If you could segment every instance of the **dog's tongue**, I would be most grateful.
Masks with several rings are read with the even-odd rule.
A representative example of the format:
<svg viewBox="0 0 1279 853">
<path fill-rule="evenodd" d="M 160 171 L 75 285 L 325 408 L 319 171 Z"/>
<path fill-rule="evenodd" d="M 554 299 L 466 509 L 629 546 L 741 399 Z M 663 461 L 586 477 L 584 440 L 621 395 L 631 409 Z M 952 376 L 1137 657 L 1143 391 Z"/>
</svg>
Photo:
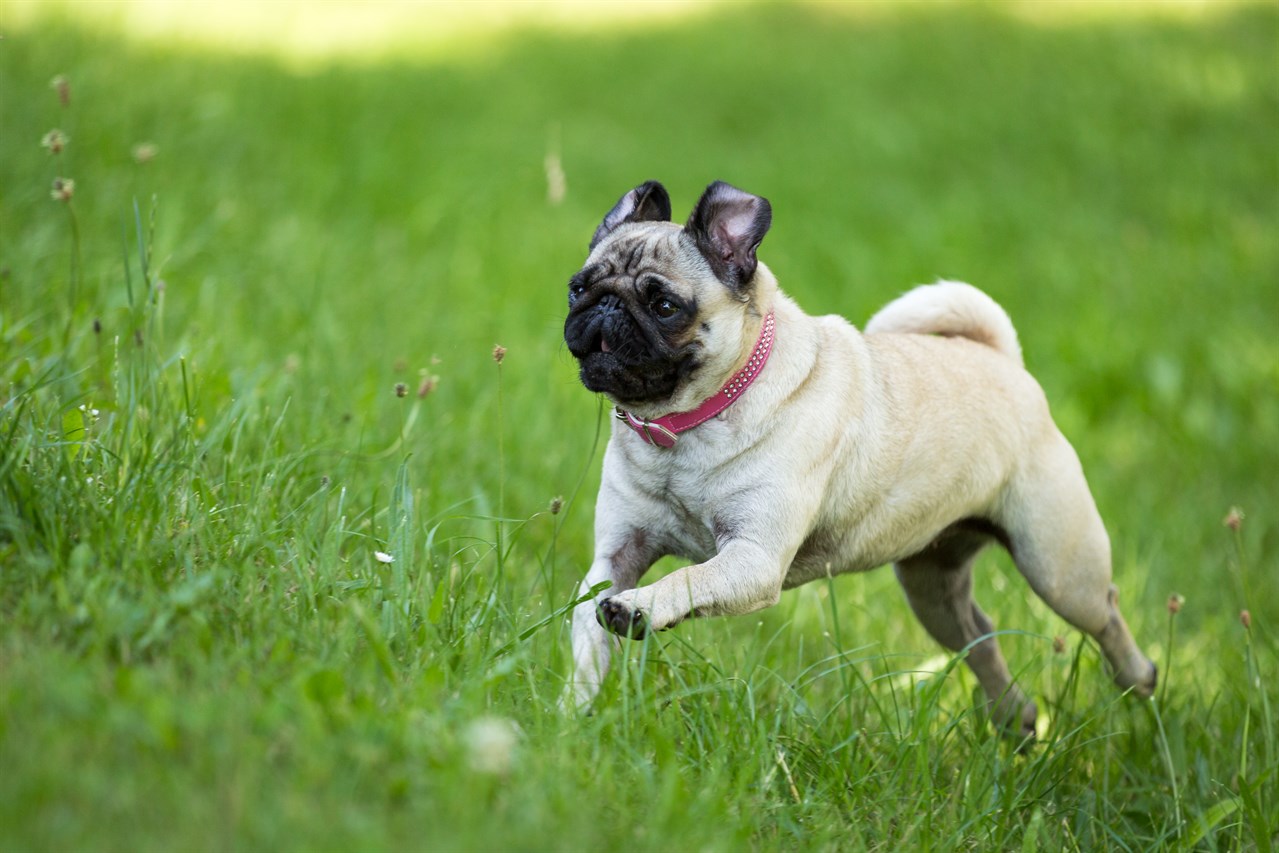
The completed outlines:
<svg viewBox="0 0 1279 853">
<path fill-rule="evenodd" d="M 601 342 L 600 346 L 603 353 L 607 353 L 611 351 L 611 349 L 606 339 L 606 338 L 601 337 Z"/>
</svg>

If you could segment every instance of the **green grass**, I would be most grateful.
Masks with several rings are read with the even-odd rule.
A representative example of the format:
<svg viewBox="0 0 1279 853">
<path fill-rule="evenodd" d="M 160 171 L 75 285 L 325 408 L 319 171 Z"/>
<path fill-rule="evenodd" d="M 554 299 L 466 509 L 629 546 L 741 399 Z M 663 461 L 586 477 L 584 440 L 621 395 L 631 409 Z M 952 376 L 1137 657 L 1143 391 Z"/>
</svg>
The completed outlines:
<svg viewBox="0 0 1279 853">
<path fill-rule="evenodd" d="M 137 40 L 48 16 L 4 33 L 0 63 L 0 849 L 403 849 L 1274 850 L 1279 815 L 1279 518 L 1279 9 L 1231 5 L 1203 16 L 1084 18 L 1033 25 L 988 4 L 907 7 L 850 17 L 809 7 L 727 6 L 681 21 L 593 34 L 519 31 L 443 55 L 413 50 L 307 68 L 189 44 Z M 590 557 L 592 505 L 605 420 L 560 341 L 565 287 L 598 220 L 624 190 L 649 177 L 665 181 L 682 216 L 707 182 L 719 177 L 772 199 L 776 221 L 761 254 L 803 306 L 860 320 L 908 286 L 943 276 L 972 280 L 1007 306 L 1061 425 L 1079 450 L 1113 539 L 1124 611 L 1165 677 L 1157 703 L 1122 697 L 1110 687 L 1094 650 L 1030 596 L 1005 557 L 983 558 L 978 597 L 1003 629 L 1006 655 L 1045 716 L 1043 743 L 1024 755 L 989 733 L 964 667 L 938 656 L 886 571 L 801 588 L 758 616 L 692 622 L 627 649 L 593 716 L 579 719 L 556 706 L 568 671 L 566 613 Z M 543 158 L 557 149 L 569 183 L 563 204 L 548 204 Z M 54 176 L 76 180 L 70 204 L 49 198 Z M 56 157 L 38 143 L 55 126 L 71 138 Z M 72 87 L 66 108 L 48 82 L 60 73 Z M 1221 525 L 1231 505 L 1246 513 L 1237 533 Z M 159 152 L 142 164 L 130 152 L 143 141 Z"/>
</svg>

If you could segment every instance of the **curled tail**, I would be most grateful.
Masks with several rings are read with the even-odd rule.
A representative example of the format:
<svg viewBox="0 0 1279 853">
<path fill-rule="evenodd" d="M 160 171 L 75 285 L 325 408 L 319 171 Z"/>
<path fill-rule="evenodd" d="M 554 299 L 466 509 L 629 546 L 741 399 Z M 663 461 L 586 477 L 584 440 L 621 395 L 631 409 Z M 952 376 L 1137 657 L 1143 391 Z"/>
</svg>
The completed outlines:
<svg viewBox="0 0 1279 853">
<path fill-rule="evenodd" d="M 934 284 L 916 287 L 884 307 L 869 320 L 864 330 L 867 334 L 886 333 L 935 334 L 950 337 L 963 337 L 991 347 L 1022 364 L 1023 360 L 1015 329 L 1006 312 L 990 297 L 971 285 L 952 281 L 940 281 Z"/>
</svg>

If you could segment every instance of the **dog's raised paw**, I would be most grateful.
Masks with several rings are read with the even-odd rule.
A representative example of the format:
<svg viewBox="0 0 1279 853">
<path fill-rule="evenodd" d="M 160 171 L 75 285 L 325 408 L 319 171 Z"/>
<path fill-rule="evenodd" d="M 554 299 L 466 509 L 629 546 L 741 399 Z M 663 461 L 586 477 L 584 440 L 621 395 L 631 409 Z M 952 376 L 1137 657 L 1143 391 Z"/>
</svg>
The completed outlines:
<svg viewBox="0 0 1279 853">
<path fill-rule="evenodd" d="M 610 597 L 598 602 L 596 616 L 601 626 L 615 634 L 633 639 L 641 639 L 648 633 L 648 623 L 643 613 L 637 609 L 633 609 L 615 597 Z"/>
<path fill-rule="evenodd" d="M 1131 689 L 1134 695 L 1142 699 L 1147 699 L 1153 696 L 1158 682 L 1158 670 L 1156 665 L 1148 660 L 1144 660 L 1145 665 L 1141 674 L 1136 676 L 1126 673 L 1115 678 L 1116 684 L 1123 689 Z"/>
</svg>

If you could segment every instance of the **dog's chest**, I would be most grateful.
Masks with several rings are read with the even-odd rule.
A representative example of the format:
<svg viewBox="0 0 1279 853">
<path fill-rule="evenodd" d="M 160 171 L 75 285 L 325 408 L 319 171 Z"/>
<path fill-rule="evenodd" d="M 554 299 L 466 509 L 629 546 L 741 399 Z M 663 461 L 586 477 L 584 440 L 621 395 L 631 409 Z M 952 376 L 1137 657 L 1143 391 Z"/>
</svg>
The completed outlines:
<svg viewBox="0 0 1279 853">
<path fill-rule="evenodd" d="M 717 552 L 717 540 L 725 534 L 725 516 L 724 485 L 719 477 L 696 465 L 667 464 L 662 466 L 643 467 L 630 471 L 643 506 L 629 508 L 642 518 L 648 533 L 659 536 L 665 541 L 668 553 L 703 562 Z"/>
<path fill-rule="evenodd" d="M 686 558 L 701 561 L 708 559 L 717 552 L 717 533 L 722 532 L 723 521 L 717 517 L 715 510 L 717 502 L 709 497 L 708 489 L 697 489 L 697 479 L 682 472 L 673 472 L 662 479 L 656 494 L 664 509 L 662 528 L 671 541 L 671 550 Z"/>
</svg>

